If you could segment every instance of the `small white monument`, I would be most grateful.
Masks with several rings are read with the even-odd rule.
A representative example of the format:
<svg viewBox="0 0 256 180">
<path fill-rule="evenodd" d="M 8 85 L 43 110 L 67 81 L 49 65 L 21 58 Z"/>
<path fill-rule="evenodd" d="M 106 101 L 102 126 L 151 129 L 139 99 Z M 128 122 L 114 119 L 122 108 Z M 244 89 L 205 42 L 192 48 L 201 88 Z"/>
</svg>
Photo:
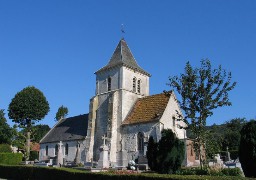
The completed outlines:
<svg viewBox="0 0 256 180">
<path fill-rule="evenodd" d="M 62 145 L 63 145 L 61 140 L 58 144 L 58 148 L 57 159 L 57 163 L 56 161 L 57 165 L 58 166 L 64 165 L 63 164 L 63 160 Z"/>
<path fill-rule="evenodd" d="M 98 163 L 98 168 L 109 168 L 109 162 L 108 153 L 109 149 L 106 145 L 106 140 L 108 139 L 105 135 L 102 137 L 103 141 L 103 146 L 100 147 L 100 152 L 101 150 L 100 155 L 100 157 Z"/>
<path fill-rule="evenodd" d="M 77 142 L 77 149 L 74 161 L 75 164 L 77 165 L 81 163 L 81 157 L 80 148 L 80 144 L 81 143 Z"/>
</svg>

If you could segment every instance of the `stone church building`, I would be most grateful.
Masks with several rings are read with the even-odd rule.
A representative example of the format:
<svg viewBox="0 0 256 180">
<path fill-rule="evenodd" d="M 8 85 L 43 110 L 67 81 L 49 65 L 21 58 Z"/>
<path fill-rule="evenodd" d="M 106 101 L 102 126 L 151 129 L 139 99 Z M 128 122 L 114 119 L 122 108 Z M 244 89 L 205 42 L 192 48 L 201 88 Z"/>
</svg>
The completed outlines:
<svg viewBox="0 0 256 180">
<path fill-rule="evenodd" d="M 176 111 L 181 112 L 174 93 L 169 91 L 168 96 L 164 93 L 149 95 L 149 80 L 151 75 L 139 66 L 129 48 L 125 40 L 121 38 L 111 58 L 107 64 L 95 72 L 96 78 L 96 94 L 90 100 L 89 110 L 88 114 L 62 119 L 45 135 L 40 142 L 40 147 L 39 160 L 43 160 L 47 157 L 54 157 L 61 151 L 64 161 L 74 161 L 75 160 L 84 164 L 91 162 L 98 162 L 100 158 L 100 147 L 105 144 L 108 150 L 108 160 L 112 166 L 127 166 L 128 161 L 138 159 L 145 160 L 148 139 L 151 135 L 158 142 L 161 137 L 161 131 L 164 129 L 172 129 L 179 139 L 186 139 L 186 131 L 178 126 L 184 126 L 183 122 L 175 120 Z"/>
</svg>

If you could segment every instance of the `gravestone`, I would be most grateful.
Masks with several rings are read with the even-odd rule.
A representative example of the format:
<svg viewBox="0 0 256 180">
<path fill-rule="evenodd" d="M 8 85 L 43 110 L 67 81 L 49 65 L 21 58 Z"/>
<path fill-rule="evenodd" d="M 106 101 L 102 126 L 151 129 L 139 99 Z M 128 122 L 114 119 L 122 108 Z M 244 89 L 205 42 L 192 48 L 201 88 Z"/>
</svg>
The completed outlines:
<svg viewBox="0 0 256 180">
<path fill-rule="evenodd" d="M 77 149 L 74 161 L 74 163 L 77 165 L 81 163 L 80 159 L 81 160 L 80 146 L 80 145 L 79 141 L 77 144 Z"/>
<path fill-rule="evenodd" d="M 109 149 L 106 145 L 106 140 L 108 139 L 105 135 L 101 138 L 103 139 L 103 144 L 100 148 L 100 157 L 98 162 L 98 166 L 96 167 L 101 168 L 109 168 L 109 159 L 108 155 Z"/>
<path fill-rule="evenodd" d="M 62 145 L 63 145 L 61 140 L 58 144 L 58 150 L 57 157 L 56 161 L 57 160 L 56 164 L 58 165 L 56 166 L 60 166 L 63 165 L 63 160 Z"/>
</svg>

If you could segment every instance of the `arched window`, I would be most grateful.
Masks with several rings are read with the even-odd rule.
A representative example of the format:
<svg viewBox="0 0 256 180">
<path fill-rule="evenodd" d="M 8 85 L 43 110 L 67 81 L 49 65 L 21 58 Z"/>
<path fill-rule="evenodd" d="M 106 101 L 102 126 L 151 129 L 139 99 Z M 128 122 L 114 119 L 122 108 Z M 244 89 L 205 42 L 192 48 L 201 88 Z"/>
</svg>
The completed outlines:
<svg viewBox="0 0 256 180">
<path fill-rule="evenodd" d="M 139 79 L 137 83 L 137 92 L 140 93 L 141 93 L 141 80 Z"/>
<path fill-rule="evenodd" d="M 133 80 L 133 92 L 136 92 L 136 77 L 134 77 Z"/>
<path fill-rule="evenodd" d="M 107 86 L 109 92 L 110 90 L 111 92 L 111 77 L 108 77 L 108 88 Z"/>
<path fill-rule="evenodd" d="M 48 156 L 48 144 L 46 147 L 46 156 Z"/>
<path fill-rule="evenodd" d="M 144 153 L 144 136 L 142 132 L 139 132 L 138 135 L 138 150 L 140 153 Z"/>
<path fill-rule="evenodd" d="M 54 155 L 57 155 L 58 153 L 58 145 L 56 143 L 55 147 L 55 151 Z"/>
<path fill-rule="evenodd" d="M 65 149 L 65 155 L 68 155 L 68 144 L 66 142 Z"/>
</svg>

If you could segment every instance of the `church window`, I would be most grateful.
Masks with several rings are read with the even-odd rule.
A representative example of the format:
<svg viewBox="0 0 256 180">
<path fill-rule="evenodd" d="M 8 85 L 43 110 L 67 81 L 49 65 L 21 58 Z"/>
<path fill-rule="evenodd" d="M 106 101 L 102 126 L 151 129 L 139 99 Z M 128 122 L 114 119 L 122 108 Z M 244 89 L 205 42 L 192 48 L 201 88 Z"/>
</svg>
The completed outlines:
<svg viewBox="0 0 256 180">
<path fill-rule="evenodd" d="M 144 152 L 144 136 L 142 132 L 139 132 L 138 135 L 138 151 L 142 153 Z"/>
<path fill-rule="evenodd" d="M 111 91 L 111 77 L 108 77 L 108 91 Z"/>
<path fill-rule="evenodd" d="M 173 123 L 173 127 L 175 127 L 175 116 L 173 116 L 172 119 Z"/>
<path fill-rule="evenodd" d="M 141 91 L 141 80 L 139 79 L 137 83 L 137 92 L 140 93 Z"/>
<path fill-rule="evenodd" d="M 58 145 L 56 143 L 55 147 L 55 151 L 54 155 L 57 155 L 58 153 Z"/>
<path fill-rule="evenodd" d="M 46 156 L 48 156 L 48 144 L 46 147 Z"/>
<path fill-rule="evenodd" d="M 136 77 L 134 77 L 133 80 L 133 92 L 136 92 Z"/>
<path fill-rule="evenodd" d="M 66 142 L 65 149 L 65 155 L 68 155 L 68 144 Z"/>
</svg>

